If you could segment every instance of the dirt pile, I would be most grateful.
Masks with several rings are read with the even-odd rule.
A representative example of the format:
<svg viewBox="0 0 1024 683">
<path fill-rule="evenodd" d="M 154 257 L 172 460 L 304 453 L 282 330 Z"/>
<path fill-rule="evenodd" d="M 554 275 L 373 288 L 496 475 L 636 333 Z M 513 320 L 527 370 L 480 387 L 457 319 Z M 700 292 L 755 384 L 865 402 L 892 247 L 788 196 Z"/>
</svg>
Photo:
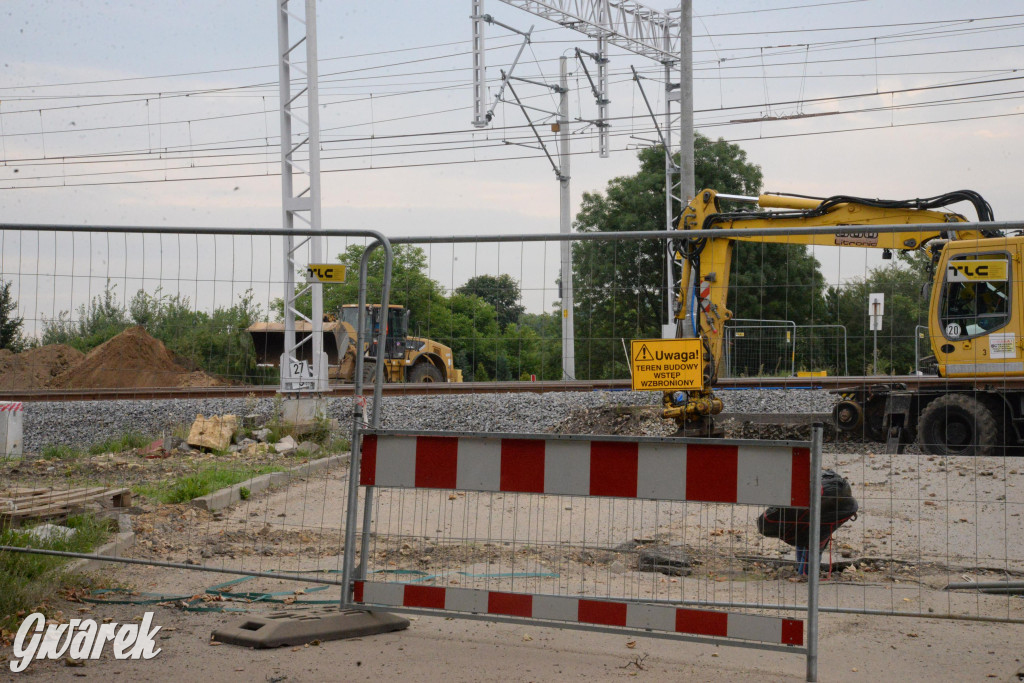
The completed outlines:
<svg viewBox="0 0 1024 683">
<path fill-rule="evenodd" d="M 71 347 L 59 344 L 33 348 L 18 354 L 5 349 L 0 351 L 0 391 L 14 391 L 44 389 L 59 375 L 79 363 L 85 358 L 85 354 Z"/>
<path fill-rule="evenodd" d="M 91 351 L 78 363 L 56 376 L 50 384 L 50 388 L 65 389 L 159 387 L 212 386 L 224 385 L 224 381 L 186 366 L 158 340 L 148 334 L 141 326 L 129 328 Z"/>
</svg>

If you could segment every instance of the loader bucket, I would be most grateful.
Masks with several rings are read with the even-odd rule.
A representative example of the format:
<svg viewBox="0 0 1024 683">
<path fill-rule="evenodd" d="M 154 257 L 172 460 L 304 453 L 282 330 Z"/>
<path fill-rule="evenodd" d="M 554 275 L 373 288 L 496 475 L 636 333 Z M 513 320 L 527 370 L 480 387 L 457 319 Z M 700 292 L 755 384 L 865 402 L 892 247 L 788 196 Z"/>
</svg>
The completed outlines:
<svg viewBox="0 0 1024 683">
<path fill-rule="evenodd" d="M 284 352 L 284 323 L 255 323 L 247 329 L 253 341 L 256 353 L 257 363 L 275 366 L 279 366 L 281 356 Z M 336 322 L 323 322 L 324 346 L 323 350 L 327 355 L 329 365 L 339 364 L 339 346 L 343 332 L 340 324 Z M 307 342 L 296 349 L 295 355 L 298 360 L 312 361 L 312 342 Z M 296 321 L 297 338 L 310 333 L 311 326 L 303 321 Z"/>
</svg>

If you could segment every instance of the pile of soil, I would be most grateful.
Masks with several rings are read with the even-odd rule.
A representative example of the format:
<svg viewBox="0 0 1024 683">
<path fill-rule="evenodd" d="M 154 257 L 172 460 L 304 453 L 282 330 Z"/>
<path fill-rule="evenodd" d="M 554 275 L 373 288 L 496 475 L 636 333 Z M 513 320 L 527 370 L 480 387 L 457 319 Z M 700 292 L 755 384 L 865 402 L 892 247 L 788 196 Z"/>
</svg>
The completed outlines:
<svg viewBox="0 0 1024 683">
<path fill-rule="evenodd" d="M 78 363 L 56 376 L 49 385 L 50 388 L 63 389 L 163 387 L 218 386 L 226 384 L 223 380 L 188 367 L 166 348 L 162 342 L 149 335 L 141 326 L 129 328 L 91 351 Z"/>
<path fill-rule="evenodd" d="M 85 354 L 69 346 L 57 344 L 33 348 L 18 354 L 5 349 L 0 350 L 0 391 L 12 391 L 46 389 L 56 377 L 79 363 L 85 358 Z"/>
</svg>

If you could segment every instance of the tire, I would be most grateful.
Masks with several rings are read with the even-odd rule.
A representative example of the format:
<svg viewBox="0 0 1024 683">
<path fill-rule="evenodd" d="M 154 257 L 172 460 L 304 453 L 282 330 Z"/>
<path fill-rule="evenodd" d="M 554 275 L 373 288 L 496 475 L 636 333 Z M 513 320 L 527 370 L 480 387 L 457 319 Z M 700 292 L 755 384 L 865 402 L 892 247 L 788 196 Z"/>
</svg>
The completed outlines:
<svg viewBox="0 0 1024 683">
<path fill-rule="evenodd" d="M 918 424 L 918 442 L 926 453 L 942 456 L 987 456 L 996 454 L 999 444 L 999 430 L 997 421 L 991 410 L 975 398 L 964 394 L 945 394 L 935 399 L 922 411 Z"/>
<path fill-rule="evenodd" d="M 439 370 L 428 362 L 422 362 L 415 365 L 411 370 L 409 374 L 409 382 L 414 383 L 424 383 L 443 382 L 444 378 Z"/>
<path fill-rule="evenodd" d="M 364 361 L 363 368 L 363 385 L 373 385 L 376 379 L 376 361 Z M 384 383 L 387 383 L 387 376 L 385 372 Z"/>
</svg>

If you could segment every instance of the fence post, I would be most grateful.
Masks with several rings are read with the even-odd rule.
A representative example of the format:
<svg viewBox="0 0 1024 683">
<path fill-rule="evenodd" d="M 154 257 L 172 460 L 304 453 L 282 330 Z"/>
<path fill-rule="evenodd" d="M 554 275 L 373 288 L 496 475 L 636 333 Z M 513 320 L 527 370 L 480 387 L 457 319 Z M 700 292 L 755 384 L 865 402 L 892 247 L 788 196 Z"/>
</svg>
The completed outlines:
<svg viewBox="0 0 1024 683">
<path fill-rule="evenodd" d="M 355 569 L 355 528 L 358 512 L 359 472 L 361 453 L 362 413 L 358 408 L 363 399 L 363 366 L 362 339 L 358 339 L 354 376 L 353 415 L 353 436 L 351 444 L 348 494 L 345 524 L 345 536 L 343 550 L 342 588 L 341 603 L 342 609 L 351 604 L 351 584 Z M 384 274 L 381 296 L 382 317 L 386 315 L 388 310 L 393 252 L 390 242 L 383 238 L 367 246 L 360 263 L 358 334 L 362 334 L 365 329 L 368 263 L 371 252 L 379 245 L 383 245 L 385 252 Z M 377 347 L 378 351 L 371 422 L 373 428 L 379 426 L 387 329 L 385 316 L 378 331 Z M 372 502 L 372 489 L 368 488 L 366 492 L 366 504 L 364 510 L 364 529 L 361 560 L 361 568 L 365 570 L 365 557 L 369 519 Z"/>
<path fill-rule="evenodd" d="M 817 682 L 818 638 L 818 606 L 820 575 L 820 534 L 821 512 L 821 474 L 823 429 L 822 423 L 815 423 L 812 428 L 811 441 L 810 523 L 809 528 L 808 572 L 807 663 L 806 681 Z"/>
</svg>

